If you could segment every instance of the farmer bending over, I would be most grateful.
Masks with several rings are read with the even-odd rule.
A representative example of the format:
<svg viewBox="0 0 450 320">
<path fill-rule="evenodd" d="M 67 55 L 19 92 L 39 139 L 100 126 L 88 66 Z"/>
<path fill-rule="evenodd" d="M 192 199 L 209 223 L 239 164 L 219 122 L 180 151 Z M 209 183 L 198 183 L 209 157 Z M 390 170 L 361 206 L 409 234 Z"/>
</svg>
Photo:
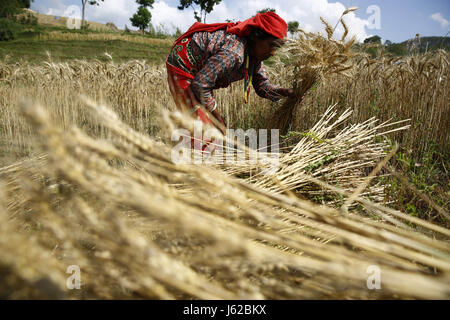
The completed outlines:
<svg viewBox="0 0 450 320">
<path fill-rule="evenodd" d="M 179 110 L 188 111 L 204 123 L 213 125 L 212 119 L 199 107 L 201 103 L 225 128 L 225 123 L 217 108 L 213 93 L 214 89 L 227 87 L 234 82 L 245 78 L 243 98 L 247 104 L 251 83 L 259 96 L 276 102 L 283 97 L 290 97 L 294 95 L 293 90 L 279 87 L 270 83 L 263 65 L 263 61 L 273 56 L 276 50 L 282 45 L 287 34 L 287 25 L 285 21 L 272 11 L 255 16 L 243 22 L 207 24 L 195 23 L 187 32 L 177 39 L 166 61 L 170 91 Z"/>
</svg>

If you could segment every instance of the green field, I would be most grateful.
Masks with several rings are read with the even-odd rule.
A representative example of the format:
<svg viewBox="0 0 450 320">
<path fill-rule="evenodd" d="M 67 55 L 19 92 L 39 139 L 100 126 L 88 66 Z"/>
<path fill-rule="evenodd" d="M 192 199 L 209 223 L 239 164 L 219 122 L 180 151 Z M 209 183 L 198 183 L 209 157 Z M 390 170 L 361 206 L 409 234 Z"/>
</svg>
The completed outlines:
<svg viewBox="0 0 450 320">
<path fill-rule="evenodd" d="M 7 55 L 10 62 L 26 61 L 30 63 L 38 63 L 49 58 L 47 52 L 51 54 L 52 59 L 57 62 L 62 62 L 75 59 L 82 59 L 91 60 L 95 59 L 104 60 L 109 59 L 103 54 L 107 52 L 112 56 L 115 62 L 125 61 L 131 59 L 143 59 L 148 61 L 157 63 L 163 61 L 170 48 L 170 45 L 149 45 L 142 43 L 135 43 L 127 41 L 119 40 L 99 41 L 101 40 L 76 41 L 78 40 L 65 41 L 26 39 L 20 39 L 12 41 L 0 43 L 0 58 L 4 59 Z"/>
<path fill-rule="evenodd" d="M 121 62 L 133 59 L 145 60 L 150 63 L 159 63 L 164 60 L 174 40 L 168 35 L 164 36 L 158 35 L 141 35 L 134 32 L 122 32 L 87 30 L 72 30 L 59 26 L 22 24 L 9 22 L 15 32 L 15 40 L 0 41 L 0 59 L 7 57 L 9 62 L 24 62 L 35 64 L 48 60 L 48 53 L 54 62 L 63 62 L 78 59 L 107 61 L 108 59 L 103 53 L 108 52 L 113 58 L 115 62 Z"/>
</svg>

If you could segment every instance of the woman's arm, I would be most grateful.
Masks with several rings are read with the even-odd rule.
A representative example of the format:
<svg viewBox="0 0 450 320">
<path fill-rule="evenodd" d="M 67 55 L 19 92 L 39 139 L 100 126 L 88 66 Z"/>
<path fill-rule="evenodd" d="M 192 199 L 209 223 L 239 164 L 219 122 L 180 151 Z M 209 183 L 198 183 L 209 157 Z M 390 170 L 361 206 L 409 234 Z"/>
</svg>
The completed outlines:
<svg viewBox="0 0 450 320">
<path fill-rule="evenodd" d="M 228 50 L 222 50 L 210 57 L 204 64 L 203 68 L 197 72 L 192 83 L 192 90 L 199 99 L 202 105 L 209 111 L 213 111 L 216 105 L 216 102 L 213 95 L 213 89 L 215 87 L 217 80 L 225 77 L 242 63 L 238 55 Z"/>
</svg>

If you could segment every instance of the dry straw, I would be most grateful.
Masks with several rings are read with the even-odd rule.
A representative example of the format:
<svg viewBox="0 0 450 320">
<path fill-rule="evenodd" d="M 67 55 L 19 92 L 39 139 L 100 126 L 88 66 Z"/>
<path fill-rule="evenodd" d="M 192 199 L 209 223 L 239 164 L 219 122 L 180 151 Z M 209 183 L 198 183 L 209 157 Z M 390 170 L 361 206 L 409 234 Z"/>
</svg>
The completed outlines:
<svg viewBox="0 0 450 320">
<path fill-rule="evenodd" d="M 162 39 L 148 38 L 136 35 L 136 36 L 113 33 L 93 33 L 89 34 L 73 33 L 67 33 L 56 31 L 45 34 L 39 35 L 39 40 L 66 41 L 108 41 L 119 40 L 136 43 L 141 43 L 150 45 L 155 46 L 169 46 L 173 43 L 173 39 Z"/>
</svg>

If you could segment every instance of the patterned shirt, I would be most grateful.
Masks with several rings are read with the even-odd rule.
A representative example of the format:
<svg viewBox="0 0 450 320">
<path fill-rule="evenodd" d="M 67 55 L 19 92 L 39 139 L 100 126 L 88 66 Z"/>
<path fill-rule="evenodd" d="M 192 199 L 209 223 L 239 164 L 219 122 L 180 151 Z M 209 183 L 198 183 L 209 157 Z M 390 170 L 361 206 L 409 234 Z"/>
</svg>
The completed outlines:
<svg viewBox="0 0 450 320">
<path fill-rule="evenodd" d="M 216 103 L 214 98 L 213 91 L 215 89 L 228 87 L 231 83 L 245 78 L 245 64 L 247 39 L 239 37 L 237 35 L 226 33 L 224 29 L 214 32 L 199 32 L 193 34 L 192 39 L 188 45 L 188 50 L 191 54 L 190 59 L 192 58 L 194 67 L 194 78 L 192 84 L 192 90 L 206 108 L 212 110 Z M 270 83 L 262 61 L 254 66 L 253 80 L 252 83 L 257 94 L 261 97 L 275 101 L 279 101 L 282 97 L 277 91 L 281 88 Z"/>
</svg>

